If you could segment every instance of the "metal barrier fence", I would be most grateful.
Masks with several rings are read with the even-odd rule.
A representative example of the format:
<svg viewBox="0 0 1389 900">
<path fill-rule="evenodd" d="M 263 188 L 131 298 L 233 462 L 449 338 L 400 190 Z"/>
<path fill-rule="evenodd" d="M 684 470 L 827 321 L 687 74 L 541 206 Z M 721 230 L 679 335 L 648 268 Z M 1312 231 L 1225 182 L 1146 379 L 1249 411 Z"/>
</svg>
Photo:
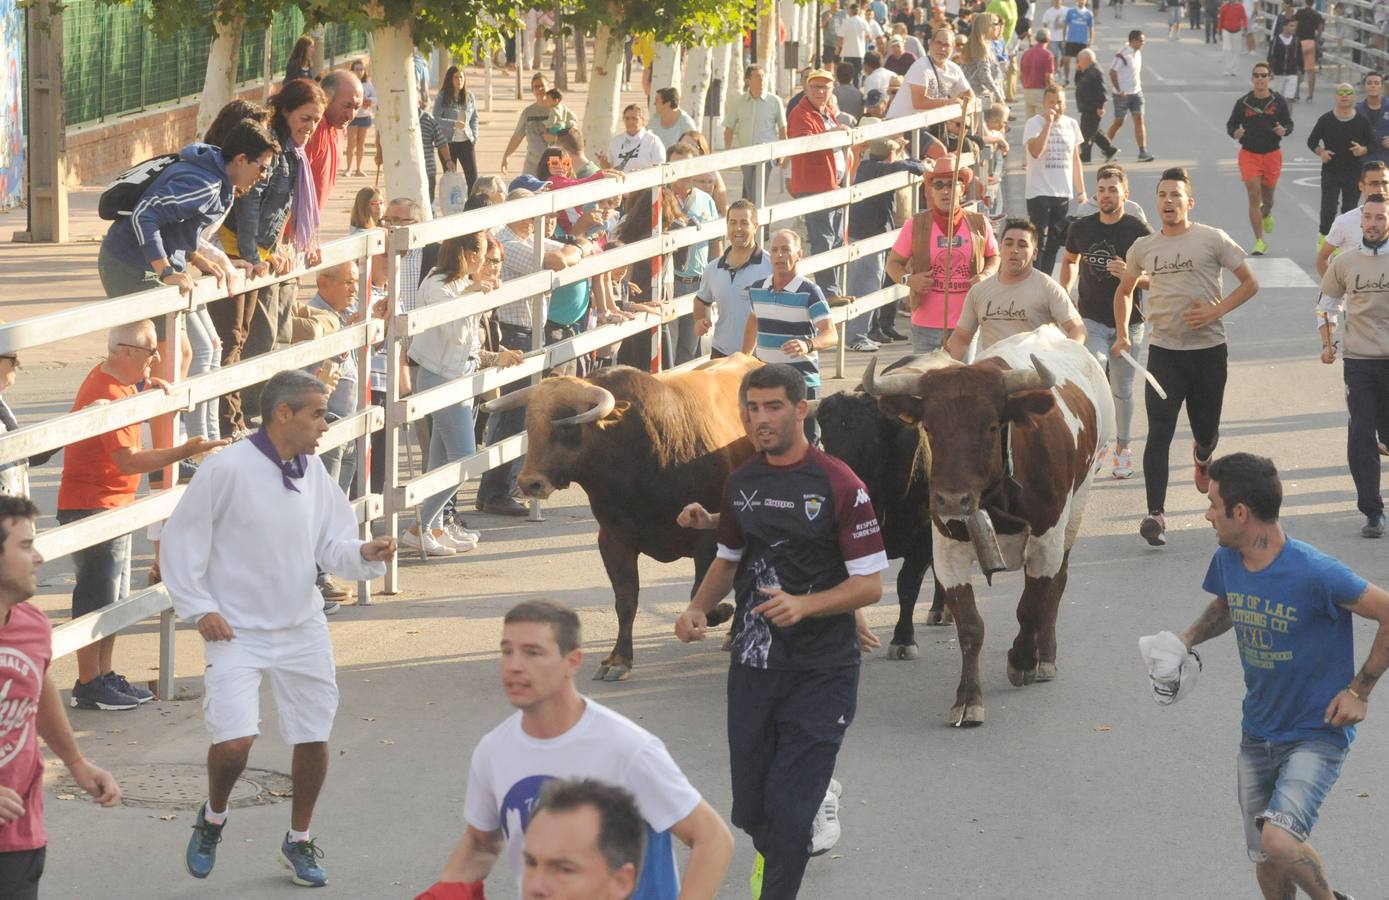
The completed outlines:
<svg viewBox="0 0 1389 900">
<path fill-rule="evenodd" d="M 71 0 L 63 9 L 65 124 L 69 127 L 98 122 L 201 94 L 212 37 L 211 23 L 214 3 L 204 3 L 206 15 L 166 39 L 156 38 L 146 23 L 148 0 L 114 4 L 101 0 Z M 276 79 L 282 73 L 295 41 L 304 30 L 304 15 L 296 6 L 276 14 L 271 30 L 271 72 Z M 246 30 L 241 44 L 237 74 L 237 84 L 248 86 L 264 83 L 265 30 Z M 327 26 L 324 42 L 324 58 L 366 49 L 367 35 L 344 24 Z"/>
<path fill-rule="evenodd" d="M 1367 72 L 1389 70 L 1389 9 L 1383 0 L 1333 0 L 1322 13 L 1326 19 L 1321 42 L 1321 74 L 1334 81 L 1358 81 Z M 1258 0 L 1258 14 L 1261 20 L 1257 30 L 1266 41 L 1273 37 L 1273 26 L 1280 11 L 1280 3 L 1269 0 Z"/>
<path fill-rule="evenodd" d="M 347 352 L 359 353 L 358 413 L 335 422 L 320 444 L 320 451 L 355 441 L 361 488 L 353 502 L 364 537 L 381 517 L 387 533 L 397 534 L 401 514 L 433 494 L 525 454 L 527 436 L 523 433 L 417 475 L 404 476 L 399 465 L 401 430 L 432 412 L 522 380 L 538 381 L 544 370 L 690 314 L 693 294 L 673 297 L 673 251 L 724 236 L 724 219 L 667 232 L 653 222 L 653 236 L 589 258 L 562 271 L 547 271 L 538 264 L 543 255 L 542 228 L 536 227 L 537 273 L 502 283 L 496 290 L 376 319 L 371 316 L 372 303 L 362 300 L 364 320 L 334 333 L 171 384 L 169 392 L 156 391 L 58 416 L 0 436 L 0 463 L 10 462 L 159 416 L 193 409 L 194 405 L 260 382 L 284 368 L 303 368 Z M 550 291 L 646 259 L 666 261 L 653 269 L 653 296 L 662 298 L 662 315 L 605 325 L 553 344 L 542 345 L 543 329 L 535 328 L 532 349 L 517 367 L 485 369 L 402 398 L 401 350 L 407 340 L 428 329 L 523 299 L 531 304 L 533 322 L 543 323 Z M 920 129 L 952 118 L 945 112 L 931 111 L 872 125 L 677 161 L 627 176 L 624 181 L 607 179 L 407 227 L 362 232 L 324 245 L 320 265 L 290 273 L 292 280 L 353 259 L 361 262 L 361 297 L 370 298 L 370 256 L 387 254 L 387 311 L 398 308 L 402 256 L 434 242 L 527 219 L 540 220 L 558 210 L 645 190 L 655 193 L 678 178 L 754 164 L 764 171 L 773 161 L 813 150 L 844 149 L 880 138 L 907 134 L 915 150 Z M 202 279 L 190 297 L 167 287 L 0 325 L 0 353 L 10 353 L 163 315 L 175 373 L 184 313 L 225 296 L 210 279 Z M 168 592 L 160 584 L 57 628 L 54 637 L 55 658 L 122 631 L 157 613 L 160 617 L 159 697 L 172 696 L 174 620 Z M 121 507 L 41 533 L 36 546 L 51 560 L 165 520 L 182 494 L 171 466 L 164 471 L 164 486 Z M 901 172 L 811 196 L 768 205 L 758 179 L 759 225 L 763 228 L 823 209 L 844 208 L 867 197 L 911 187 L 914 209 L 921 177 Z M 802 275 L 837 267 L 843 285 L 848 263 L 892 246 L 895 230 L 803 258 Z M 897 302 L 908 292 L 894 284 L 831 309 L 840 337 L 834 361 L 836 376 L 844 374 L 844 323 L 860 313 Z M 384 408 L 370 405 L 368 374 L 373 347 L 384 341 L 387 389 Z M 384 485 L 370 484 L 369 438 L 384 427 Z M 393 561 L 387 570 L 386 593 L 398 590 L 399 568 Z M 267 278 L 246 282 L 245 292 L 286 279 Z M 358 585 L 360 603 L 371 602 L 367 584 Z"/>
</svg>

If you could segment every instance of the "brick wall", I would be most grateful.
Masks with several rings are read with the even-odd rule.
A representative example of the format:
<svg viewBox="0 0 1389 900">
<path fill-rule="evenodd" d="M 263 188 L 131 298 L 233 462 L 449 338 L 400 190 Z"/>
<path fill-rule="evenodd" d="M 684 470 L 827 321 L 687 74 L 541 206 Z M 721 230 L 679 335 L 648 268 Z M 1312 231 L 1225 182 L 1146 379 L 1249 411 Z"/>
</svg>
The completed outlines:
<svg viewBox="0 0 1389 900">
<path fill-rule="evenodd" d="M 106 184 L 116 175 L 135 164 L 154 156 L 174 152 L 195 139 L 198 99 L 193 98 L 182 103 L 145 113 L 68 131 L 66 141 L 69 186 Z M 239 92 L 238 97 L 260 103 L 262 90 L 257 87 Z"/>
</svg>

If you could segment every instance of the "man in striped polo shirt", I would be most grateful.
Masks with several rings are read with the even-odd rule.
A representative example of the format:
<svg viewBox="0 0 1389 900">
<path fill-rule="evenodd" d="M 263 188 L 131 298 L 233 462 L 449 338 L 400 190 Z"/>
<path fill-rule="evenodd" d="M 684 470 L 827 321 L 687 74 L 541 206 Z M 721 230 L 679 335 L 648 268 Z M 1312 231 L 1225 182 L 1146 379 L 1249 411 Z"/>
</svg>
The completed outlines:
<svg viewBox="0 0 1389 900">
<path fill-rule="evenodd" d="M 748 290 L 752 308 L 744 332 L 743 351 L 769 364 L 786 363 L 799 370 L 806 379 L 807 399 L 817 398 L 820 380 L 818 351 L 835 347 L 838 340 L 825 296 L 815 282 L 801 276 L 796 269 L 803 254 L 800 236 L 792 230 L 783 229 L 774 233 L 768 246 L 772 264 L 772 275 Z M 813 446 L 819 443 L 819 428 L 814 417 L 807 417 L 804 425 L 807 438 Z"/>
</svg>

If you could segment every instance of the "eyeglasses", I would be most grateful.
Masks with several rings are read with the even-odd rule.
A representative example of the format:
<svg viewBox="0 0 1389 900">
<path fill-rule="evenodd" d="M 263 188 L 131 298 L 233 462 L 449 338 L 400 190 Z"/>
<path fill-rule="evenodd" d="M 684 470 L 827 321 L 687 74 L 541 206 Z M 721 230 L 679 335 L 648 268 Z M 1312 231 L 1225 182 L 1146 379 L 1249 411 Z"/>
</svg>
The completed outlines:
<svg viewBox="0 0 1389 900">
<path fill-rule="evenodd" d="M 257 160 L 248 160 L 248 164 L 255 166 L 258 171 L 262 172 L 269 167 L 270 163 Z"/>
<path fill-rule="evenodd" d="M 1255 72 L 1251 74 L 1253 78 L 1265 79 L 1270 77 L 1270 74 L 1267 72 Z"/>
<path fill-rule="evenodd" d="M 500 265 L 504 262 L 501 257 L 486 256 L 484 260 L 485 264 L 496 265 Z"/>
<path fill-rule="evenodd" d="M 3 355 L 0 355 L 0 360 L 6 360 L 10 361 L 14 368 L 17 369 L 21 368 L 19 357 L 14 354 L 7 354 Z"/>
<path fill-rule="evenodd" d="M 138 350 L 143 352 L 151 358 L 159 354 L 157 347 L 147 347 L 139 345 L 135 345 L 126 343 L 119 343 L 117 346 L 134 350 Z"/>
<path fill-rule="evenodd" d="M 405 225 L 416 224 L 419 220 L 413 217 L 386 216 L 382 219 L 384 223 L 394 225 Z"/>
<path fill-rule="evenodd" d="M 934 180 L 930 182 L 930 187 L 934 190 L 947 190 L 953 187 L 954 182 L 947 181 Z"/>
</svg>

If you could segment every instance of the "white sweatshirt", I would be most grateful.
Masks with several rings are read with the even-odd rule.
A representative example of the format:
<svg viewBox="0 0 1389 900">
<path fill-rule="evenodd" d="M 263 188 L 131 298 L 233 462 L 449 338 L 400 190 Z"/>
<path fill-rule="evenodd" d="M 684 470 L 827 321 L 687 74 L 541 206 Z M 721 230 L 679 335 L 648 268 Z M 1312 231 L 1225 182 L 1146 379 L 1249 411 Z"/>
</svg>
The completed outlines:
<svg viewBox="0 0 1389 900">
<path fill-rule="evenodd" d="M 219 612 L 234 629 L 284 629 L 323 618 L 323 600 L 315 585 L 317 565 L 328 572 L 356 581 L 385 576 L 385 564 L 362 559 L 356 521 L 347 498 L 316 456 L 309 456 L 304 476 L 294 481 L 300 492 L 288 490 L 276 465 L 248 440 L 240 441 L 203 462 L 164 528 L 161 549 L 161 572 L 180 619 L 193 622 L 206 613 Z"/>
</svg>

